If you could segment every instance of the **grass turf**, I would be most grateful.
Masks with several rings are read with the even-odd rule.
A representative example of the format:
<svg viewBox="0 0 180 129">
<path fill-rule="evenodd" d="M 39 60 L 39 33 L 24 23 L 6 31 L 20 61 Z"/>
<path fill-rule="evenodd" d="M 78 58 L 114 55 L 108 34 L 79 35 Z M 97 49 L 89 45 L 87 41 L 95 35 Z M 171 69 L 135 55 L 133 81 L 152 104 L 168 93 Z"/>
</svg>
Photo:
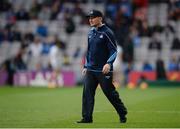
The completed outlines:
<svg viewBox="0 0 180 129">
<path fill-rule="evenodd" d="M 115 111 L 103 94 L 101 90 L 97 88 L 96 96 L 96 100 L 94 112 L 94 123 L 90 124 L 78 124 L 75 122 L 81 118 L 81 99 L 82 89 L 81 87 L 71 88 L 57 88 L 53 89 L 43 88 L 22 88 L 6 87 L 2 87 L 0 90 L 0 128 L 6 127 L 25 128 L 27 127 L 30 128 L 36 127 L 41 128 L 57 128 L 55 127 L 64 128 L 116 128 L 125 127 L 132 128 L 136 127 L 137 128 L 143 127 L 144 128 L 152 128 L 165 127 L 167 128 L 180 127 L 180 88 L 149 88 L 145 90 L 135 89 L 131 90 L 124 88 L 118 89 L 118 90 L 123 101 L 127 107 L 129 112 L 128 115 L 128 122 L 125 124 L 120 124 L 118 117 Z"/>
</svg>

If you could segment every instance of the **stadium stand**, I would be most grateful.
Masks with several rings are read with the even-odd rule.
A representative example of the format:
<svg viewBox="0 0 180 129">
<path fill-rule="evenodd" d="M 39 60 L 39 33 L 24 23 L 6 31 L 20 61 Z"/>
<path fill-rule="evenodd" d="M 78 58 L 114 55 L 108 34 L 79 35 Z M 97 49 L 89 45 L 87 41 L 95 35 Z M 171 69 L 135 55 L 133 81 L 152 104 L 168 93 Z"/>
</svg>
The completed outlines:
<svg viewBox="0 0 180 129">
<path fill-rule="evenodd" d="M 59 51 L 57 60 L 61 65 L 61 70 L 69 70 L 74 72 L 76 77 L 76 83 L 81 82 L 82 78 L 80 72 L 83 64 L 82 63 L 87 46 L 86 41 L 86 37 L 89 29 L 88 22 L 85 16 L 87 12 L 95 7 L 97 9 L 103 11 L 106 17 L 105 22 L 113 29 L 121 46 L 125 56 L 122 61 L 124 66 L 128 63 L 133 64 L 133 71 L 142 71 L 143 64 L 148 58 L 148 62 L 155 68 L 156 60 L 160 58 L 164 61 L 166 70 L 168 71 L 168 65 L 173 55 L 177 57 L 178 72 L 180 68 L 180 51 L 177 46 L 175 50 L 171 48 L 175 38 L 180 41 L 180 1 L 170 1 L 166 0 L 162 1 L 134 0 L 109 0 L 105 1 L 101 0 L 55 0 L 51 1 L 47 0 L 30 0 L 26 1 L 22 0 L 0 0 L 0 62 L 1 68 L 6 60 L 10 60 L 16 57 L 19 52 L 23 50 L 23 60 L 27 67 L 26 71 L 39 70 L 48 70 L 51 68 L 49 60 L 49 52 L 46 54 L 41 54 L 39 58 L 30 56 L 28 49 L 30 45 L 34 42 L 34 37 L 39 36 L 41 44 L 48 44 L 50 50 L 53 45 L 59 46 Z M 149 45 L 152 40 L 155 33 L 157 33 L 157 37 L 162 46 L 161 50 L 149 50 Z M 47 43 L 49 37 L 57 37 L 59 41 L 64 42 L 66 47 L 57 44 L 56 40 Z M 37 31 L 40 21 L 43 26 Z M 121 71 L 126 71 L 125 67 L 121 66 Z M 176 45 L 178 46 L 180 42 L 176 41 Z M 40 63 L 36 63 L 40 60 Z"/>
</svg>

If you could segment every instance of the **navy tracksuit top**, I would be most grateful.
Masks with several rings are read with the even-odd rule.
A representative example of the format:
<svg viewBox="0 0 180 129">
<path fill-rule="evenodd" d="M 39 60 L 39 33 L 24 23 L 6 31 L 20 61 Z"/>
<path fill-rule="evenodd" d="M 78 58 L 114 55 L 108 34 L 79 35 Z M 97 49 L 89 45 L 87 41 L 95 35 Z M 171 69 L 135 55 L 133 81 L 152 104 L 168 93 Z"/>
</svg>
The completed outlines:
<svg viewBox="0 0 180 129">
<path fill-rule="evenodd" d="M 111 67 L 110 71 L 113 71 L 113 63 L 116 57 L 117 53 L 117 47 L 114 35 L 112 31 L 107 26 L 103 24 L 102 26 L 97 28 L 93 27 L 90 30 L 88 34 L 88 48 L 86 56 L 86 62 L 84 66 L 85 69 L 86 67 L 89 71 L 102 72 L 103 66 L 108 63 Z"/>
</svg>

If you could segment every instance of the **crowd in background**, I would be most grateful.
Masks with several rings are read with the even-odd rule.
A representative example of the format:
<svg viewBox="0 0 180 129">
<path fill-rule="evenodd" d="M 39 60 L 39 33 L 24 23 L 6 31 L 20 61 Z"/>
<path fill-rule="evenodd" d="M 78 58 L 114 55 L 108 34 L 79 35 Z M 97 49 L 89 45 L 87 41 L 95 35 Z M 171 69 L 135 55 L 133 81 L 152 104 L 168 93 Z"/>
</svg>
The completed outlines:
<svg viewBox="0 0 180 129">
<path fill-rule="evenodd" d="M 173 35 L 173 39 L 170 44 L 170 49 L 180 51 L 180 36 L 175 24 L 179 24 L 180 20 L 180 0 L 32 0 L 31 2 L 20 0 L 0 0 L 0 46 L 7 42 L 11 44 L 15 42 L 20 43 L 20 48 L 17 54 L 12 57 L 2 61 L 0 65 L 6 65 L 6 67 L 12 71 L 23 70 L 47 70 L 55 68 L 59 65 L 60 67 L 69 66 L 72 61 L 68 53 L 68 37 L 72 36 L 76 31 L 77 28 L 83 26 L 88 26 L 88 22 L 86 15 L 89 10 L 82 5 L 95 5 L 92 8 L 99 4 L 100 9 L 104 14 L 104 20 L 107 25 L 112 28 L 116 36 L 119 46 L 122 50 L 122 56 L 119 56 L 124 64 L 126 64 L 124 70 L 123 69 L 125 75 L 134 69 L 134 63 L 136 62 L 135 55 L 135 49 L 141 45 L 141 37 L 147 37 L 150 39 L 148 43 L 148 50 L 156 50 L 161 52 L 165 43 L 159 39 L 161 32 L 166 35 L 165 39 L 168 41 L 169 35 Z M 50 28 L 44 22 L 46 21 L 50 22 L 53 21 L 57 21 L 63 28 L 64 32 L 68 35 L 67 38 L 63 39 L 58 35 L 59 31 L 53 34 L 49 32 Z M 176 56 L 172 55 L 165 68 L 168 71 L 180 71 L 180 55 Z M 148 19 L 149 7 L 154 7 L 153 9 L 159 11 L 158 9 L 163 6 L 166 10 L 166 16 L 157 15 L 154 19 Z M 158 59 L 155 63 L 157 67 L 154 67 L 148 60 L 143 60 L 142 71 L 151 71 L 156 69 L 160 63 L 163 67 L 163 59 Z M 18 25 L 21 21 L 26 22 L 33 21 L 37 23 L 34 31 L 32 28 L 24 28 L 25 32 L 18 28 Z M 85 52 L 80 52 L 82 48 L 81 47 L 77 47 L 73 54 L 73 58 L 79 57 L 82 58 L 82 63 L 84 58 Z M 41 64 L 42 63 L 38 58 L 43 55 L 47 55 L 50 57 L 47 65 Z M 28 65 L 32 59 L 37 61 L 34 69 L 28 66 Z M 62 57 L 61 65 L 56 62 L 59 58 L 57 58 L 59 51 Z M 152 24 L 148 21 L 154 21 Z M 27 57 L 24 59 L 24 54 Z M 25 4 L 27 2 L 30 4 Z"/>
</svg>

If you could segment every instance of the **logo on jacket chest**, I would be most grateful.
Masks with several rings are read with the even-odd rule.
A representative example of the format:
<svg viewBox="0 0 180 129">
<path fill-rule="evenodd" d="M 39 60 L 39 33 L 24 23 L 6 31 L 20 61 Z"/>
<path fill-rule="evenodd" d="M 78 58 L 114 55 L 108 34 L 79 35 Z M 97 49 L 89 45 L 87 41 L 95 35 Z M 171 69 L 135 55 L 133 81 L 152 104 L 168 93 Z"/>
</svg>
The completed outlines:
<svg viewBox="0 0 180 129">
<path fill-rule="evenodd" d="M 102 33 L 99 37 L 100 38 L 102 39 L 103 37 Z"/>
<path fill-rule="evenodd" d="M 94 35 L 89 35 L 88 37 L 89 39 L 93 37 L 95 37 L 93 38 L 97 37 L 96 35 L 92 36 Z M 101 39 L 103 39 L 104 35 L 103 37 L 103 34 L 100 34 L 98 37 Z"/>
</svg>

